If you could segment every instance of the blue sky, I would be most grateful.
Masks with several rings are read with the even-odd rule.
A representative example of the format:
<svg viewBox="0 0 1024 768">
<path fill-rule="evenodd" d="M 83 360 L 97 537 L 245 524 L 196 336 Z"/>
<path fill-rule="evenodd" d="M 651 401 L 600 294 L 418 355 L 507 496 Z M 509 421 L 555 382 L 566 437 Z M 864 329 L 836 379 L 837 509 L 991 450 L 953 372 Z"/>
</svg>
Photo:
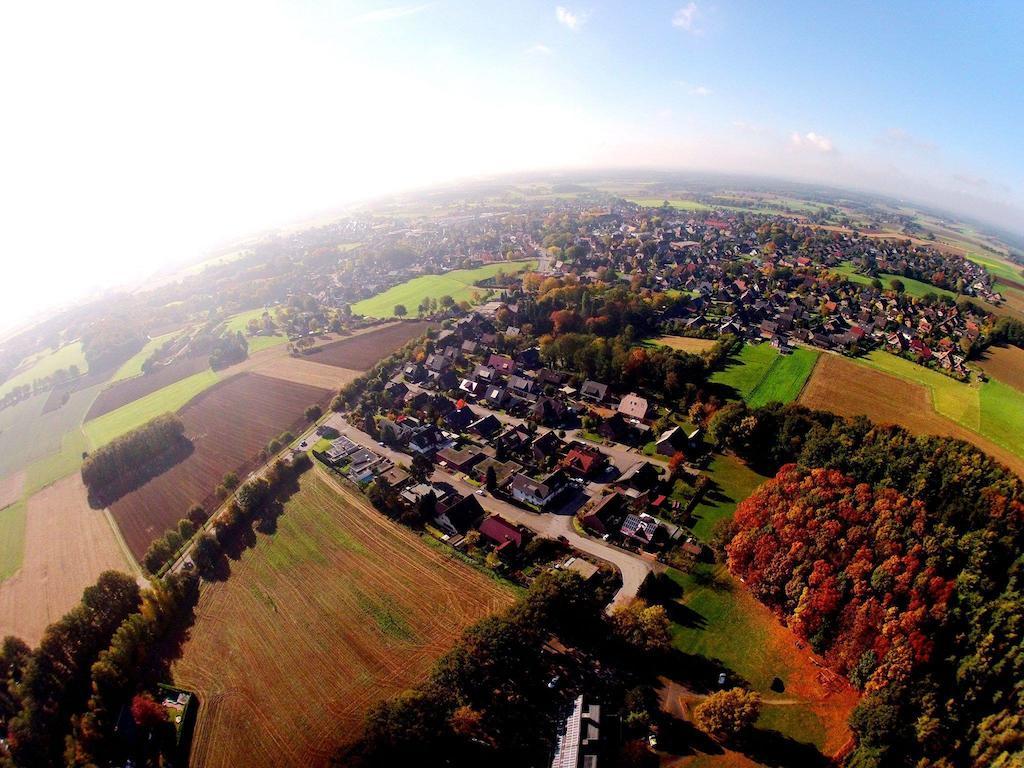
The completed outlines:
<svg viewBox="0 0 1024 768">
<path fill-rule="evenodd" d="M 1020 126 L 1024 113 L 1024 3 L 766 3 L 695 0 L 643 3 L 414 1 L 406 5 L 345 0 L 181 0 L 173 4 L 49 1 L 0 4 L 0 98 L 6 118 L 0 122 L 0 240 L 9 295 L 0 305 L 0 324 L 93 289 L 132 284 L 165 263 L 194 259 L 214 245 L 368 196 L 479 175 L 558 168 L 642 167 L 743 172 L 849 186 L 903 196 L 1024 231 L 1024 158 Z"/>
</svg>

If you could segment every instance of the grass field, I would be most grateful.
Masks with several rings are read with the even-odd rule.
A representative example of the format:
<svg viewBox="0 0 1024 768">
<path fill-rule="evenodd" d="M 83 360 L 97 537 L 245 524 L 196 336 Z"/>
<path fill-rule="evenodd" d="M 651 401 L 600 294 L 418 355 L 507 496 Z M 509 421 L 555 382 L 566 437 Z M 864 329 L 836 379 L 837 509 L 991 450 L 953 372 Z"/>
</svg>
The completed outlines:
<svg viewBox="0 0 1024 768">
<path fill-rule="evenodd" d="M 246 337 L 249 347 L 249 354 L 253 354 L 262 350 L 286 343 L 288 338 L 283 334 L 277 334 L 270 336 L 247 336 L 247 324 L 252 319 L 259 320 L 267 310 L 263 308 L 259 308 L 231 316 L 226 322 L 226 330 L 232 332 L 242 332 Z"/>
<path fill-rule="evenodd" d="M 738 355 L 734 356 L 724 369 L 712 375 L 711 382 L 733 388 L 750 406 L 760 406 L 773 401 L 787 403 L 796 399 L 811 373 L 819 353 L 813 350 L 798 348 L 788 355 L 783 355 L 768 344 L 745 344 Z"/>
<path fill-rule="evenodd" d="M 664 346 L 679 351 L 695 354 L 699 354 L 715 346 L 718 340 L 668 335 L 650 339 L 644 342 L 644 346 Z"/>
<path fill-rule="evenodd" d="M 31 385 L 33 381 L 50 375 L 59 369 L 66 369 L 75 364 L 82 375 L 88 371 L 88 365 L 83 352 L 81 342 L 77 341 L 49 353 L 45 353 L 23 362 L 24 369 L 9 379 L 0 384 L 0 398 L 18 386 Z"/>
<path fill-rule="evenodd" d="M 123 364 L 115 373 L 108 383 L 113 383 L 137 376 L 142 374 L 142 365 L 151 354 L 163 344 L 175 337 L 178 332 L 171 332 L 149 340 L 139 352 Z"/>
<path fill-rule="evenodd" d="M 1024 268 L 990 253 L 983 253 L 976 250 L 970 250 L 964 255 L 968 260 L 980 265 L 996 278 L 1001 278 L 1018 283 L 1024 283 Z"/>
<path fill-rule="evenodd" d="M 707 211 L 714 209 L 710 206 L 696 201 L 684 199 L 668 199 L 669 205 L 676 210 L 695 211 Z M 665 198 L 626 198 L 628 201 L 644 207 L 656 208 L 660 208 L 665 201 Z"/>
<path fill-rule="evenodd" d="M 240 753 L 249 767 L 325 765 L 334 748 L 358 737 L 367 710 L 376 703 L 412 687 L 423 679 L 435 659 L 449 648 L 467 625 L 511 603 L 512 594 L 503 586 L 444 552 L 427 546 L 422 539 L 376 512 L 361 494 L 336 488 L 317 468 L 302 477 L 300 490 L 286 502 L 272 534 L 256 533 L 254 545 L 231 562 L 228 579 L 203 586 L 190 635 L 171 671 L 176 684 L 198 692 L 200 703 L 190 763 L 213 768 L 237 765 Z"/>
<path fill-rule="evenodd" d="M 920 298 L 930 293 L 956 299 L 957 295 L 955 292 L 945 289 L 914 279 L 902 276 L 885 273 L 879 273 L 878 278 L 882 283 L 885 290 L 890 289 L 890 280 L 899 279 L 904 285 L 906 294 L 913 297 Z M 847 262 L 837 267 L 832 267 L 831 271 L 845 277 L 848 281 L 862 285 L 870 285 L 872 281 L 871 277 L 855 271 L 854 267 L 851 263 Z"/>
<path fill-rule="evenodd" d="M 84 430 L 89 444 L 93 450 L 163 413 L 176 411 L 197 395 L 219 381 L 219 375 L 211 370 L 210 369 L 186 378 L 95 419 L 85 423 Z"/>
<path fill-rule="evenodd" d="M 84 433 L 80 427 L 74 427 L 62 436 L 60 448 L 57 452 L 49 454 L 35 461 L 26 468 L 25 494 L 30 495 L 79 470 L 82 462 L 82 453 L 88 449 Z"/>
<path fill-rule="evenodd" d="M 708 542 L 715 523 L 722 519 L 730 518 L 735 510 L 737 504 L 748 496 L 763 482 L 768 478 L 755 472 L 734 456 L 717 454 L 707 470 L 714 484 L 692 513 L 696 521 L 690 526 L 696 536 L 704 542 Z"/>
<path fill-rule="evenodd" d="M 26 519 L 26 503 L 24 499 L 20 499 L 0 511 L 0 582 L 14 574 L 21 566 L 24 549 L 24 539 Z"/>
<path fill-rule="evenodd" d="M 490 264 L 472 270 L 456 270 L 440 275 L 428 275 L 415 278 L 387 290 L 375 296 L 352 305 L 353 313 L 380 318 L 394 317 L 394 306 L 401 304 L 405 306 L 410 317 L 418 314 L 418 305 L 426 298 L 438 299 L 449 294 L 456 302 L 471 301 L 474 292 L 486 293 L 484 289 L 477 288 L 473 283 L 496 276 L 500 271 L 508 274 L 521 272 L 536 268 L 537 261 L 505 262 Z"/>
</svg>

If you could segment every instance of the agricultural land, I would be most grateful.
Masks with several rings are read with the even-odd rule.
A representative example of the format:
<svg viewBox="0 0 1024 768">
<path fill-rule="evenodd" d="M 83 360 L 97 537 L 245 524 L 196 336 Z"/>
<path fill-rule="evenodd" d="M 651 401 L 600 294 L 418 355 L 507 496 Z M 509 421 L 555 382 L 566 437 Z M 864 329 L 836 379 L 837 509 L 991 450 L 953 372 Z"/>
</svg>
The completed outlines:
<svg viewBox="0 0 1024 768">
<path fill-rule="evenodd" d="M 798 397 L 814 366 L 819 354 L 816 350 L 797 348 L 785 356 L 770 345 L 763 344 L 745 344 L 738 354 L 731 359 L 723 370 L 715 373 L 711 378 L 712 382 L 729 388 L 750 405 L 755 407 L 774 401 L 785 403 L 793 401 Z"/>
</svg>

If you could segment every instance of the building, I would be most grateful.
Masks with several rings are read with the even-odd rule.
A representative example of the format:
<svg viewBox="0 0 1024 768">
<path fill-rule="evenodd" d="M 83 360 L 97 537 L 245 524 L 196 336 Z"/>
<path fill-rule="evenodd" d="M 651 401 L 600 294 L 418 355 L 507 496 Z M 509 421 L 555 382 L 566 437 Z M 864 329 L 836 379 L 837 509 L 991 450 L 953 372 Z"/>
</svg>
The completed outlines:
<svg viewBox="0 0 1024 768">
<path fill-rule="evenodd" d="M 626 417 L 644 421 L 647 417 L 649 409 L 649 404 L 647 400 L 634 393 L 630 393 L 622 398 L 617 408 L 618 413 Z"/>
<path fill-rule="evenodd" d="M 598 403 L 602 402 L 607 398 L 608 385 L 592 380 L 586 380 L 583 384 L 580 390 L 580 396 Z"/>
<path fill-rule="evenodd" d="M 469 494 L 460 498 L 449 498 L 438 503 L 437 513 L 432 521 L 445 532 L 450 535 L 464 534 L 478 522 L 484 516 L 484 511 L 474 495 Z"/>
<path fill-rule="evenodd" d="M 567 712 L 564 721 L 560 722 L 556 736 L 556 745 L 551 768 L 598 768 L 601 751 L 601 717 L 600 706 L 595 704 L 585 704 L 584 695 L 576 698 Z"/>
<path fill-rule="evenodd" d="M 496 551 L 502 554 L 506 553 L 510 554 L 516 552 L 522 547 L 524 538 L 522 531 L 499 515 L 489 515 L 480 525 L 479 530 L 481 535 L 496 545 Z"/>
<path fill-rule="evenodd" d="M 658 454 L 665 456 L 672 456 L 677 452 L 684 449 L 687 445 L 688 441 L 686 436 L 681 427 L 677 425 L 666 431 L 660 436 L 656 442 L 656 449 Z"/>
<path fill-rule="evenodd" d="M 620 532 L 625 540 L 644 548 L 652 547 L 660 525 L 657 519 L 645 513 L 638 514 L 631 514 L 627 515 L 621 527 Z"/>
<path fill-rule="evenodd" d="M 588 478 L 598 474 L 604 470 L 607 460 L 604 454 L 596 448 L 579 443 L 572 443 L 568 452 L 562 460 L 561 465 L 569 474 L 582 478 Z"/>
<path fill-rule="evenodd" d="M 567 484 L 567 480 L 563 470 L 559 469 L 540 480 L 536 480 L 522 473 L 513 476 L 511 487 L 512 496 L 518 501 L 543 508 L 556 498 L 565 488 Z"/>
</svg>

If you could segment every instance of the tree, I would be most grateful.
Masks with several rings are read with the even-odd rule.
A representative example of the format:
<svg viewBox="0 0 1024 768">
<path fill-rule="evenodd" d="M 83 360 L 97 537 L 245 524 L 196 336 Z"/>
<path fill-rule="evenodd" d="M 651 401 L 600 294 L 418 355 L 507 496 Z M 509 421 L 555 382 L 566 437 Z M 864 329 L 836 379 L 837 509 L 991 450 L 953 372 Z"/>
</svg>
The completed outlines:
<svg viewBox="0 0 1024 768">
<path fill-rule="evenodd" d="M 403 317 L 408 314 L 407 309 L 404 304 L 396 304 L 393 311 L 396 317 Z"/>
<path fill-rule="evenodd" d="M 670 477 L 674 479 L 680 478 L 686 471 L 685 467 L 686 457 L 682 451 L 677 450 L 670 459 L 669 464 Z"/>
<path fill-rule="evenodd" d="M 760 712 L 761 700 L 759 695 L 737 687 L 732 689 L 712 694 L 698 704 L 693 710 L 695 722 L 699 728 L 719 741 L 728 741 L 740 735 L 751 727 L 756 721 Z"/>
<path fill-rule="evenodd" d="M 141 727 L 155 727 L 167 722 L 168 717 L 165 709 L 148 693 L 135 695 L 131 704 L 131 714 L 136 724 Z"/>
<path fill-rule="evenodd" d="M 497 480 L 496 471 L 493 465 L 489 465 L 486 472 L 486 479 L 485 483 L 487 489 L 492 491 L 496 489 L 497 485 Z"/>
<path fill-rule="evenodd" d="M 313 422 L 320 418 L 323 412 L 321 406 L 318 404 L 313 404 L 305 409 L 304 414 L 307 421 Z"/>
<path fill-rule="evenodd" d="M 613 630 L 617 638 L 634 649 L 654 654 L 667 652 L 671 647 L 671 635 L 670 624 L 664 608 L 658 605 L 649 606 L 644 600 L 636 599 L 627 604 L 619 606 L 612 612 L 611 621 Z"/>
<path fill-rule="evenodd" d="M 903 282 L 897 278 L 890 279 L 890 287 L 895 293 L 902 294 L 905 290 L 905 286 Z"/>
</svg>

